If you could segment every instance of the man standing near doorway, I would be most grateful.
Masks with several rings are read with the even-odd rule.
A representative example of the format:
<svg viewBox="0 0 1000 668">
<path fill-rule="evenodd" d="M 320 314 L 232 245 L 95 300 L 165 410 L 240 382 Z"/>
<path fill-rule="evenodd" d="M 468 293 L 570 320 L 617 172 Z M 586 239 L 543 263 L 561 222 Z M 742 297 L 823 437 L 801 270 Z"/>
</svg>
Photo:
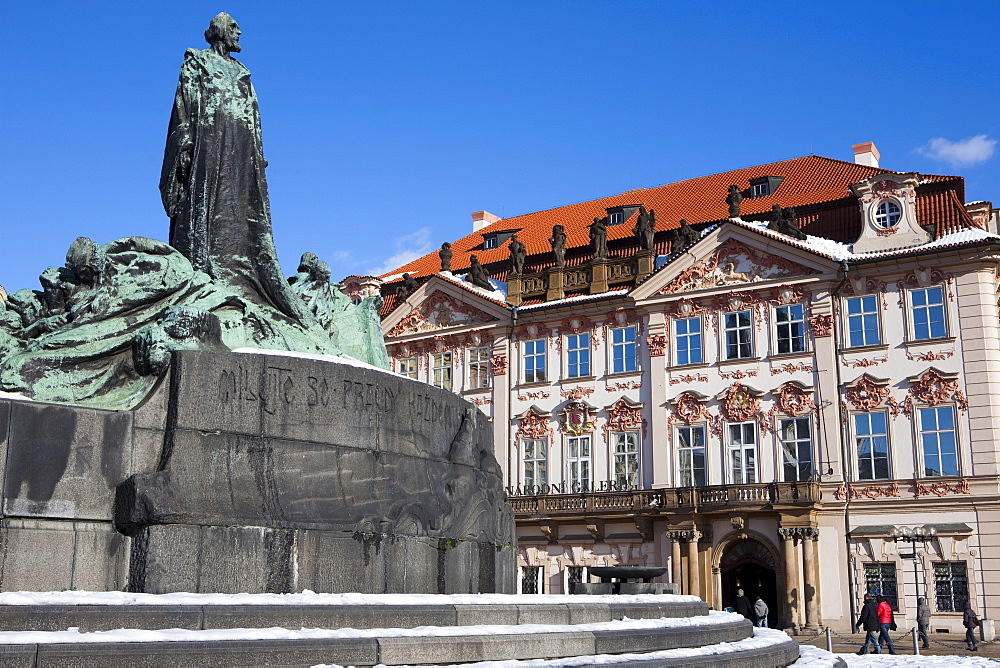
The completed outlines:
<svg viewBox="0 0 1000 668">
<path fill-rule="evenodd" d="M 760 595 L 758 595 L 754 604 L 754 610 L 756 617 L 756 625 L 759 627 L 764 628 L 768 627 L 768 619 L 767 621 L 769 610 L 767 604 L 762 599 Z"/>
<path fill-rule="evenodd" d="M 754 614 L 753 605 L 745 595 L 744 590 L 742 588 L 738 589 L 734 607 L 736 612 L 742 615 L 753 623 L 754 621 Z"/>
</svg>

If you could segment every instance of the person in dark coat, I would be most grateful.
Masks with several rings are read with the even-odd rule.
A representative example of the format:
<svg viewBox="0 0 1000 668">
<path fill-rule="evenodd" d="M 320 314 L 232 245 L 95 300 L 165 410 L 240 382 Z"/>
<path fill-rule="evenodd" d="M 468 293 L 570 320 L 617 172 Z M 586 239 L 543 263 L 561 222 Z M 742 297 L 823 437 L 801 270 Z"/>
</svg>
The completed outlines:
<svg viewBox="0 0 1000 668">
<path fill-rule="evenodd" d="M 918 626 L 918 632 L 919 638 L 922 642 L 922 646 L 925 650 L 929 648 L 929 639 L 928 632 L 930 617 L 930 609 L 924 597 L 919 597 L 918 601 L 916 618 Z"/>
<path fill-rule="evenodd" d="M 973 610 L 971 600 L 967 600 L 965 606 L 963 617 L 963 624 L 967 630 L 966 635 L 967 649 L 971 651 L 978 651 L 978 641 L 975 634 L 975 630 L 979 625 L 979 619 L 977 613 Z"/>
<path fill-rule="evenodd" d="M 746 597 L 743 589 L 738 589 L 734 607 L 736 612 L 752 622 L 754 622 L 754 615 L 755 615 L 752 602 Z"/>
<path fill-rule="evenodd" d="M 878 632 L 880 629 L 877 610 L 877 603 L 869 593 L 864 593 L 864 603 L 858 619 L 855 625 L 855 630 L 862 629 L 866 632 L 865 641 L 857 653 L 859 655 L 863 655 L 867 653 L 868 644 L 872 644 L 873 653 L 880 654 L 881 652 L 878 642 Z"/>
</svg>

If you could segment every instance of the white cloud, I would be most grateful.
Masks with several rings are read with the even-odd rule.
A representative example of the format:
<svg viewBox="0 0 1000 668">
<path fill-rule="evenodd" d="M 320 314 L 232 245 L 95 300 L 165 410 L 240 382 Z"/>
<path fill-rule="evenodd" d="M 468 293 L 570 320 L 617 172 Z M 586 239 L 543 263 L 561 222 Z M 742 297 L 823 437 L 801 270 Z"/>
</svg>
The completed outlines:
<svg viewBox="0 0 1000 668">
<path fill-rule="evenodd" d="M 992 157 L 998 140 L 989 139 L 987 135 L 983 134 L 957 141 L 953 141 L 943 138 L 933 138 L 926 145 L 918 147 L 917 151 L 921 154 L 954 166 L 969 166 L 984 162 Z"/>
<path fill-rule="evenodd" d="M 430 228 L 421 228 L 411 233 L 400 237 L 394 241 L 395 253 L 380 264 L 366 270 L 366 275 L 377 276 L 394 270 L 430 252 L 433 247 L 430 240 Z"/>
</svg>

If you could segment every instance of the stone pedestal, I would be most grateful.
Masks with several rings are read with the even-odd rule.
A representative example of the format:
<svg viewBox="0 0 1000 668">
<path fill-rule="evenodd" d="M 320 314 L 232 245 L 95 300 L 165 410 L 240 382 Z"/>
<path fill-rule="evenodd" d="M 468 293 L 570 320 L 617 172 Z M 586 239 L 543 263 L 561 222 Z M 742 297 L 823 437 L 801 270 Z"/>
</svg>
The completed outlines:
<svg viewBox="0 0 1000 668">
<path fill-rule="evenodd" d="M 380 371 L 347 364 L 288 356 L 187 351 L 175 353 L 169 374 L 142 406 L 132 411 L 111 411 L 0 400 L 0 452 L 5 482 L 0 540 L 4 567 L 0 573 L 0 590 L 76 589 L 164 592 L 393 592 L 438 593 L 514 592 L 516 584 L 512 509 L 506 504 L 488 422 L 474 406 L 449 392 Z"/>
<path fill-rule="evenodd" d="M 559 267 L 552 267 L 547 270 L 547 284 L 546 301 L 551 301 L 564 298 L 565 294 L 564 277 L 563 273 L 564 269 Z"/>
<path fill-rule="evenodd" d="M 591 272 L 591 278 L 589 286 L 589 294 L 605 293 L 608 289 L 609 268 L 607 259 L 596 259 L 592 261 L 590 270 Z"/>
</svg>

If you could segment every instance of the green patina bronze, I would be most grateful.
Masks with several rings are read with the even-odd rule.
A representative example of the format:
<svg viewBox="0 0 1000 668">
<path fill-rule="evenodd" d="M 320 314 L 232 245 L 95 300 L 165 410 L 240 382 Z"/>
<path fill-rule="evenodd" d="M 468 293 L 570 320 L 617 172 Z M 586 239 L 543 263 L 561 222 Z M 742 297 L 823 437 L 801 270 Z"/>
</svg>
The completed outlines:
<svg viewBox="0 0 1000 668">
<path fill-rule="evenodd" d="M 182 66 L 167 141 L 160 187 L 164 206 L 171 220 L 170 243 L 132 236 L 100 246 L 82 236 L 69 248 L 65 267 L 47 269 L 40 277 L 42 291 L 20 290 L 0 305 L 0 390 L 21 393 L 32 399 L 118 409 L 132 408 L 145 398 L 157 379 L 168 367 L 172 350 L 255 348 L 349 356 L 382 368 L 389 367 L 378 316 L 381 296 L 369 296 L 356 305 L 330 281 L 329 267 L 310 252 L 303 255 L 298 274 L 287 281 L 282 277 L 273 242 L 257 101 L 247 69 L 229 54 L 238 51 L 239 27 L 227 13 L 216 15 L 206 33 L 210 49 L 188 49 Z"/>
</svg>

